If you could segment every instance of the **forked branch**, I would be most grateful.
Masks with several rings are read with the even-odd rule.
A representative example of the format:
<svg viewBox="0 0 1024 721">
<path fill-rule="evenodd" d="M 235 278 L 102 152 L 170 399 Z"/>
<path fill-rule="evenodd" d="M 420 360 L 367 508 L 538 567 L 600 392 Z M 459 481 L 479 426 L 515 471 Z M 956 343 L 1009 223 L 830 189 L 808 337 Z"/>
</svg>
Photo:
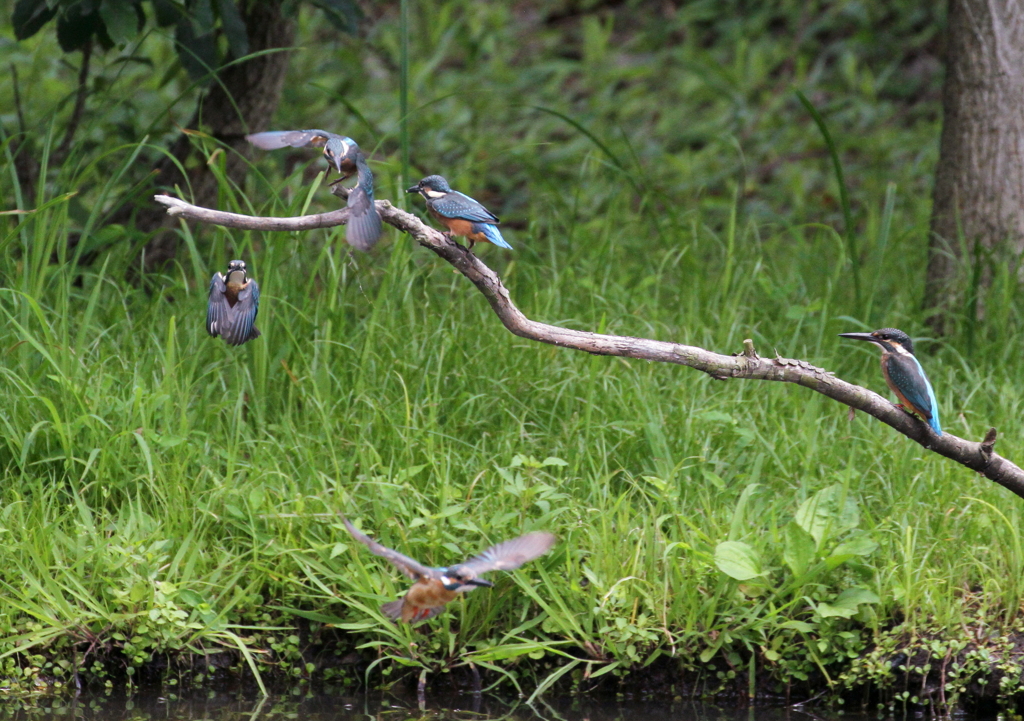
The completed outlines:
<svg viewBox="0 0 1024 721">
<path fill-rule="evenodd" d="M 609 335 L 567 329 L 531 320 L 515 306 L 497 274 L 466 249 L 412 215 L 391 205 L 389 201 L 377 200 L 376 205 L 383 221 L 404 232 L 453 266 L 473 283 L 489 302 L 493 310 L 507 329 L 522 338 L 594 354 L 625 357 L 684 365 L 704 372 L 716 379 L 748 379 L 789 382 L 806 387 L 878 419 L 929 450 L 958 462 L 1024 498 L 1024 470 L 993 451 L 997 432 L 991 428 L 982 442 L 973 442 L 948 434 L 936 436 L 927 425 L 872 391 L 837 378 L 830 372 L 800 360 L 779 357 L 763 358 L 757 354 L 751 341 L 744 341 L 744 351 L 735 355 L 722 355 L 697 347 L 634 337 Z M 348 209 L 323 214 L 290 218 L 261 218 L 205 209 L 166 195 L 156 195 L 155 200 L 168 206 L 168 214 L 234 228 L 273 231 L 293 231 L 342 225 L 347 221 Z"/>
</svg>

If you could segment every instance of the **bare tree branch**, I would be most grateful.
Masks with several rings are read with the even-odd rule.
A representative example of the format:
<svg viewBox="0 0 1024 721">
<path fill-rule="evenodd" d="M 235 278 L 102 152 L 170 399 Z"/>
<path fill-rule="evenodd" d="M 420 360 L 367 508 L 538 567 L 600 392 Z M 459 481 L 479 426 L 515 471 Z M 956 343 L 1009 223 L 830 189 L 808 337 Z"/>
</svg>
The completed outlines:
<svg viewBox="0 0 1024 721">
<path fill-rule="evenodd" d="M 757 354 L 752 341 L 744 340 L 744 351 L 735 355 L 722 355 L 697 347 L 647 339 L 601 334 L 562 328 L 529 319 L 513 304 L 498 275 L 464 247 L 424 223 L 416 216 L 394 207 L 387 200 L 377 200 L 376 206 L 385 222 L 402 231 L 449 263 L 471 281 L 485 297 L 505 327 L 514 334 L 527 339 L 594 354 L 625 357 L 678 364 L 697 369 L 718 380 L 745 379 L 791 382 L 808 388 L 878 419 L 929 450 L 958 462 L 1024 498 L 1024 470 L 994 452 L 996 430 L 991 428 L 982 442 L 973 442 L 948 434 L 938 436 L 924 423 L 872 391 L 836 378 L 832 373 L 801 360 L 778 357 L 765 359 Z M 341 225 L 347 221 L 348 208 L 318 215 L 289 218 L 261 218 L 205 209 L 166 195 L 156 195 L 155 200 L 167 206 L 170 214 L 223 226 L 255 230 L 292 231 Z M 344 195 L 347 190 L 338 187 L 335 194 Z"/>
</svg>

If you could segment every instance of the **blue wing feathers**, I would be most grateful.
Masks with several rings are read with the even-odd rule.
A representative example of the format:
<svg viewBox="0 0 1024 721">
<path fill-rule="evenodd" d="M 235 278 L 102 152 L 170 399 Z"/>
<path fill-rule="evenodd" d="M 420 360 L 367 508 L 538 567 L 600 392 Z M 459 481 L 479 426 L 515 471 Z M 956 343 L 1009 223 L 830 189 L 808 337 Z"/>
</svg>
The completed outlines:
<svg viewBox="0 0 1024 721">
<path fill-rule="evenodd" d="M 254 325 L 258 311 L 259 299 L 259 288 L 255 281 L 250 280 L 246 286 L 240 291 L 235 305 L 231 306 L 225 294 L 226 288 L 223 276 L 218 272 L 211 280 L 207 317 L 207 332 L 214 337 L 220 336 L 227 344 L 236 346 L 260 336 L 260 332 Z"/>
<path fill-rule="evenodd" d="M 309 129 L 305 130 L 269 131 L 246 135 L 246 139 L 256 147 L 266 150 L 272 150 L 287 147 L 322 147 L 328 139 L 334 137 L 339 138 L 344 136 L 317 129 Z"/>
<path fill-rule="evenodd" d="M 254 325 L 258 312 L 259 296 L 259 289 L 255 281 L 250 280 L 246 287 L 239 292 L 238 301 L 232 309 L 234 317 L 227 328 L 220 334 L 229 345 L 240 345 L 259 336 L 260 332 Z"/>
<path fill-rule="evenodd" d="M 937 401 L 932 387 L 919 361 L 913 356 L 892 357 L 889 362 L 887 371 L 891 380 L 910 404 L 923 415 L 928 423 L 938 435 L 942 434 Z"/>
<path fill-rule="evenodd" d="M 500 222 L 498 218 L 477 201 L 461 193 L 454 191 L 442 198 L 431 200 L 430 205 L 436 212 L 445 217 L 468 220 L 473 222 L 494 223 Z"/>
<path fill-rule="evenodd" d="M 932 387 L 920 363 L 913 355 L 912 359 L 923 382 L 923 393 L 918 392 L 915 398 L 910 398 L 915 405 L 920 401 L 922 410 L 927 410 L 929 414 L 927 420 L 929 424 L 937 434 L 941 435 L 942 433 L 939 417 L 938 404 Z"/>
<path fill-rule="evenodd" d="M 376 243 L 382 232 L 382 222 L 374 203 L 373 193 L 374 189 L 373 174 L 361 153 L 356 160 L 358 176 L 357 184 L 349 194 L 347 205 L 352 210 L 346 230 L 346 239 L 349 244 L 360 250 L 367 251 Z"/>
<path fill-rule="evenodd" d="M 373 247 L 382 233 L 382 221 L 373 203 L 372 192 L 372 186 L 369 193 L 364 192 L 361 186 L 357 186 L 349 195 L 348 206 L 352 211 L 346 229 L 346 241 L 358 250 L 366 251 Z"/>
</svg>

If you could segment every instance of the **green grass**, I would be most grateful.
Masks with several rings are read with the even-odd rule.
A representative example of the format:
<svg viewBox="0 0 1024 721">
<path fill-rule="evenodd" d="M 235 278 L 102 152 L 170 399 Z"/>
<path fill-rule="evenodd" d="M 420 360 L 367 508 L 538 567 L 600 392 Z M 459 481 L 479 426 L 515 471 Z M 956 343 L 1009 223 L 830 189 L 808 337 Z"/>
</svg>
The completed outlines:
<svg viewBox="0 0 1024 721">
<path fill-rule="evenodd" d="M 98 132 L 106 124 L 153 109 L 172 87 L 154 87 L 93 116 L 88 143 L 36 188 L 18 186 L 8 154 L 0 168 L 0 197 L 37 213 L 6 217 L 0 237 L 0 469 L 0 585 L 0 646 L 7 674 L 45 672 L 121 647 L 135 667 L 154 653 L 236 648 L 251 667 L 305 673 L 289 628 L 306 621 L 335 623 L 385 673 L 478 664 L 529 694 L 560 670 L 619 673 L 668 655 L 709 673 L 710 687 L 767 668 L 780 682 L 831 679 L 897 620 L 908 635 L 984 623 L 1013 629 L 1024 597 L 1019 499 L 877 423 L 804 389 L 779 384 L 715 381 L 686 368 L 578 354 L 508 335 L 469 283 L 391 229 L 373 254 L 350 256 L 338 229 L 291 236 L 181 226 L 178 264 L 128 283 L 144 239 L 102 221 L 113 201 L 137 180 L 141 135 L 125 145 Z M 936 105 L 902 95 L 900 74 L 868 48 L 917 42 L 923 29 L 896 24 L 892 37 L 823 6 L 814 20 L 839 38 L 792 47 L 756 12 L 740 28 L 693 7 L 664 26 L 589 14 L 565 29 L 527 25 L 502 5 L 448 2 L 431 11 L 446 21 L 427 24 L 413 10 L 409 75 L 412 173 L 440 172 L 503 216 L 515 253 L 481 250 L 529 317 L 570 327 L 669 340 L 735 353 L 749 336 L 761 352 L 805 359 L 878 391 L 885 389 L 873 353 L 835 338 L 839 332 L 893 324 L 919 337 L 931 171 L 937 147 Z M 1019 462 L 1024 299 L 1007 258 L 982 258 L 994 275 L 981 324 L 961 318 L 954 336 L 919 346 L 950 433 L 979 439 L 991 424 L 1003 431 L 998 451 Z M 338 72 L 375 53 L 397 63 L 401 45 L 398 24 L 381 21 L 365 42 L 322 37 L 310 26 L 295 57 L 278 127 L 327 127 L 374 148 L 380 198 L 401 199 L 397 64 L 382 72 Z M 387 625 L 376 608 L 406 587 L 399 573 L 351 541 L 335 515 L 339 510 L 405 553 L 440 566 L 529 529 L 551 529 L 561 540 L 553 553 L 457 604 L 423 631 Z M 207 337 L 203 327 L 208 276 L 232 257 L 243 257 L 262 288 L 261 339 L 235 350 Z M 222 183 L 222 209 L 295 215 L 307 201 L 308 174 L 281 175 L 282 157 L 261 154 L 250 177 Z M 826 147 L 795 88 L 820 110 L 845 168 L 857 242 L 849 242 Z M 847 249 L 856 247 L 863 285 L 857 302 Z M 43 126 L 31 138 L 42 149 L 61 132 Z M 27 102 L 34 113 L 55 95 L 39 90 Z M 359 108 L 367 127 L 342 110 L 344 100 Z M 321 188 L 311 207 L 334 207 Z M 74 250 L 65 244 L 69 229 L 83 234 Z M 529 62 L 511 60 L 522 44 Z"/>
</svg>

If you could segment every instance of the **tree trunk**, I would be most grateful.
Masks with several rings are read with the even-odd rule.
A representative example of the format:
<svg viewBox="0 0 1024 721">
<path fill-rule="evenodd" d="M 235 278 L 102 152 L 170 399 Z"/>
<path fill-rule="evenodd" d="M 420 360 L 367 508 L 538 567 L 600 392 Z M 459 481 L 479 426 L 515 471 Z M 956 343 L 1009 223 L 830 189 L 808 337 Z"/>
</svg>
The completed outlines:
<svg viewBox="0 0 1024 721">
<path fill-rule="evenodd" d="M 247 155 L 250 149 L 244 138 L 245 134 L 266 130 L 279 103 L 288 65 L 288 52 L 278 52 L 264 55 L 226 69 L 219 73 L 219 81 L 212 84 L 191 122 L 191 128 L 201 128 L 235 150 Z M 243 11 L 251 52 L 290 46 L 294 38 L 294 21 L 281 15 L 281 0 L 249 0 Z M 147 208 L 136 215 L 136 227 L 148 232 L 158 230 L 145 248 L 145 269 L 155 270 L 175 257 L 179 243 L 177 234 L 168 230 L 167 215 L 158 209 Z M 171 154 L 188 169 L 190 186 L 197 203 L 216 206 L 217 181 L 204 162 L 191 169 L 186 161 L 191 152 L 191 141 L 183 133 L 171 148 Z M 175 184 L 187 187 L 183 178 L 170 158 L 164 158 L 158 165 L 157 183 L 161 186 L 173 190 Z M 227 152 L 227 174 L 236 178 L 243 171 L 244 161 L 236 152 Z"/>
<path fill-rule="evenodd" d="M 950 310 L 963 301 L 965 288 L 962 278 L 971 276 L 962 272 L 965 251 L 968 259 L 975 256 L 976 243 L 985 249 L 1007 250 L 1018 256 L 1024 249 L 1024 59 L 1024 0 L 949 0 L 946 73 L 943 90 L 943 125 L 934 191 L 924 307 L 930 315 L 929 324 L 940 335 L 949 329 Z"/>
</svg>

